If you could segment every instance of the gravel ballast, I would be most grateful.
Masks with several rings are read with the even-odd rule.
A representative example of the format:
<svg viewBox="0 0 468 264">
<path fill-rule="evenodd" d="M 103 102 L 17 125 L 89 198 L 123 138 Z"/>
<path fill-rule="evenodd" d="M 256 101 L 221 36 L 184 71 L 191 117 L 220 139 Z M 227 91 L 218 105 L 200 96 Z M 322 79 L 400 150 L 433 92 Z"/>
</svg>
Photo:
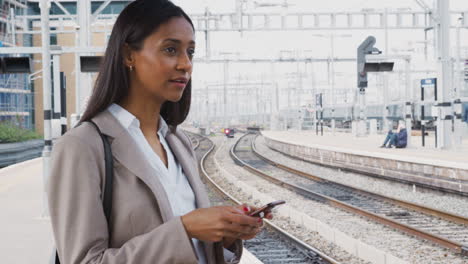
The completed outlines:
<svg viewBox="0 0 468 264">
<path fill-rule="evenodd" d="M 286 200 L 290 206 L 352 237 L 411 263 L 467 263 L 468 259 L 455 254 L 450 251 L 431 244 L 422 240 L 416 239 L 397 231 L 355 215 L 346 212 L 305 198 L 268 182 L 236 165 L 232 160 L 228 153 L 230 145 L 234 143 L 235 139 L 216 138 L 216 144 L 226 142 L 217 153 L 215 157 L 218 163 L 222 168 L 213 176 L 216 181 L 232 194 L 244 202 L 255 203 L 251 196 L 223 179 L 227 177 L 231 177 L 238 181 L 243 181 L 248 185 L 254 187 L 259 191 L 277 199 Z M 365 263 L 332 244 L 317 234 L 310 234 L 304 231 L 304 228 L 283 217 L 274 218 L 274 223 L 288 230 L 296 230 L 297 236 L 320 250 L 345 263 Z M 263 138 L 257 138 L 257 149 L 263 153 L 271 156 L 276 155 L 286 159 L 283 155 L 272 151 L 260 143 Z M 317 176 L 322 176 L 317 172 L 324 168 L 310 168 L 305 166 L 314 165 L 290 159 L 294 162 L 299 162 L 301 169 L 313 170 Z M 351 182 L 355 183 L 354 177 L 347 173 L 343 173 L 336 170 L 328 169 L 330 174 L 344 174 L 347 178 L 346 183 L 351 185 Z M 371 187 L 371 191 L 377 192 L 375 187 Z M 397 189 L 391 188 L 387 185 L 386 189 Z M 348 180 L 353 177 L 353 181 Z"/>
<path fill-rule="evenodd" d="M 266 144 L 264 137 L 258 136 L 255 143 L 256 148 L 259 153 L 272 160 L 285 165 L 314 175 L 322 178 L 380 194 L 394 198 L 419 204 L 440 210 L 463 216 L 468 218 L 468 197 L 422 188 L 417 188 L 413 189 L 413 186 L 383 179 L 368 176 L 356 173 L 346 172 L 339 170 L 317 165 L 301 160 L 291 158 L 276 151 L 271 150 Z"/>
</svg>

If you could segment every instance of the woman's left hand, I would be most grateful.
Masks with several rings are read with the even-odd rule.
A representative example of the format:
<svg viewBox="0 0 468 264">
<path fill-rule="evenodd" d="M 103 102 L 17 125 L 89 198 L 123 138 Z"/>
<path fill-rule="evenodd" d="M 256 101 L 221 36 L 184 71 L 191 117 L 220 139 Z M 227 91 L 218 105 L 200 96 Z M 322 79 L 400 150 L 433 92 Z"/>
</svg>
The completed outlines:
<svg viewBox="0 0 468 264">
<path fill-rule="evenodd" d="M 225 248 L 229 248 L 237 239 L 248 240 L 253 238 L 262 230 L 262 226 L 258 228 L 254 228 L 251 230 L 253 231 L 248 234 L 244 234 L 237 237 L 224 237 L 223 241 L 223 245 Z M 251 206 L 244 204 L 242 205 L 236 206 L 238 212 L 241 213 L 245 215 L 249 215 L 249 213 L 254 211 L 258 209 L 257 207 Z M 266 211 L 265 218 L 271 220 L 273 217 L 271 211 Z M 263 222 L 262 218 L 258 217 L 257 217 L 259 222 L 263 223 Z"/>
</svg>

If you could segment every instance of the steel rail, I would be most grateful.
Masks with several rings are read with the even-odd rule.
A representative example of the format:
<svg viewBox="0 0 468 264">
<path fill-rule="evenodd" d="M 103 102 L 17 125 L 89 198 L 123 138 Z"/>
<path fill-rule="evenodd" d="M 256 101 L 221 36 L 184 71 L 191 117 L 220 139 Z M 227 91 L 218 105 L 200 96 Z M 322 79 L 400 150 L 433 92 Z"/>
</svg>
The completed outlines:
<svg viewBox="0 0 468 264">
<path fill-rule="evenodd" d="M 195 138 L 195 144 L 191 147 L 193 147 L 193 150 L 197 150 L 197 148 L 198 148 L 200 144 L 200 140 L 196 137 L 193 137 L 194 140 Z"/>
<path fill-rule="evenodd" d="M 468 226 L 468 218 L 463 217 L 463 216 L 432 208 L 422 205 L 401 200 L 376 193 L 359 189 L 350 185 L 345 184 L 330 180 L 327 180 L 317 176 L 298 170 L 276 162 L 264 156 L 258 152 L 255 146 L 255 138 L 252 142 L 252 151 L 260 158 L 272 165 L 279 168 L 304 177 L 312 180 L 324 183 L 330 183 L 347 188 L 354 189 L 352 190 L 362 194 L 367 195 L 373 196 L 390 203 L 398 205 L 402 207 L 424 213 L 447 220 Z"/>
<path fill-rule="evenodd" d="M 339 169 L 343 171 L 354 173 L 387 180 L 402 183 L 406 185 L 410 185 L 410 186 L 414 185 L 421 188 L 439 191 L 445 193 L 449 193 L 454 194 L 460 196 L 468 197 L 468 193 L 456 191 L 454 190 L 422 183 L 402 179 L 394 178 L 376 173 L 372 172 L 368 172 L 357 168 L 348 168 L 344 163 L 339 161 L 335 161 L 332 163 L 323 163 L 318 160 L 312 160 L 303 158 L 296 156 L 274 149 L 271 151 L 277 152 L 285 156 L 298 160 L 314 164 L 318 166 L 331 168 L 335 169 Z"/>
<path fill-rule="evenodd" d="M 333 264 L 341 264 L 336 260 L 335 260 L 319 250 L 308 245 L 278 226 L 274 224 L 270 221 L 264 218 L 264 223 L 272 229 L 279 233 L 291 243 L 306 251 L 310 251 L 315 253 L 325 260 Z M 202 138 L 209 141 L 212 144 L 208 151 L 204 154 L 200 160 L 200 169 L 204 177 L 211 186 L 219 193 L 223 196 L 229 198 L 233 202 L 239 205 L 243 203 L 238 200 L 232 196 L 228 193 L 211 178 L 206 170 L 204 165 L 208 155 L 212 152 L 215 146 L 214 142 L 208 138 L 202 136 Z M 198 136 L 196 137 L 201 137 L 200 135 L 192 134 Z"/>
<path fill-rule="evenodd" d="M 234 144 L 230 151 L 231 156 L 235 161 L 239 165 L 269 181 L 288 189 L 306 196 L 313 197 L 318 201 L 338 207 L 355 214 L 365 216 L 375 221 L 397 229 L 412 235 L 429 240 L 463 255 L 468 255 L 468 247 L 462 244 L 424 231 L 393 220 L 359 208 L 340 201 L 328 196 L 317 193 L 306 189 L 291 183 L 288 183 L 275 178 L 253 167 L 243 161 L 236 155 L 234 150 L 242 138 L 248 135 L 244 135 Z M 378 197 L 382 195 L 374 194 Z M 454 219 L 459 219 L 457 215 Z M 356 189 L 353 187 L 347 187 L 349 188 Z M 325 181 L 324 179 L 320 179 L 321 181 Z M 413 206 L 417 208 L 417 204 Z M 299 174 L 303 176 L 303 173 Z"/>
</svg>

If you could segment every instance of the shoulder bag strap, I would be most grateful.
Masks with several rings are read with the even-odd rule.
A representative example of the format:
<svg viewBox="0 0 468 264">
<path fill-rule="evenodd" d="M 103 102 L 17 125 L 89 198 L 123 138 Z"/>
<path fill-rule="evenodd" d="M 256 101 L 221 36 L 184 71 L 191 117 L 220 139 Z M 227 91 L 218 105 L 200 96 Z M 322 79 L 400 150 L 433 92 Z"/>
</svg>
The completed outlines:
<svg viewBox="0 0 468 264">
<path fill-rule="evenodd" d="M 112 152 L 111 147 L 106 135 L 102 134 L 99 128 L 93 121 L 89 121 L 96 129 L 101 137 L 104 146 L 105 162 L 105 184 L 103 198 L 103 205 L 106 218 L 109 226 L 110 224 L 110 220 L 112 208 L 112 195 L 113 191 L 112 187 L 113 179 L 113 163 Z"/>
<path fill-rule="evenodd" d="M 113 163 L 112 152 L 111 147 L 106 135 L 102 134 L 99 128 L 92 120 L 88 122 L 93 125 L 99 134 L 102 140 L 104 148 L 105 160 L 105 184 L 103 198 L 102 200 L 103 204 L 104 211 L 108 225 L 110 227 L 110 220 L 112 208 L 112 195 L 113 191 L 112 187 L 113 179 Z M 55 260 L 55 264 L 61 264 L 59 259 L 57 251 L 56 253 Z M 110 242 L 110 233 L 109 235 L 109 244 Z"/>
</svg>

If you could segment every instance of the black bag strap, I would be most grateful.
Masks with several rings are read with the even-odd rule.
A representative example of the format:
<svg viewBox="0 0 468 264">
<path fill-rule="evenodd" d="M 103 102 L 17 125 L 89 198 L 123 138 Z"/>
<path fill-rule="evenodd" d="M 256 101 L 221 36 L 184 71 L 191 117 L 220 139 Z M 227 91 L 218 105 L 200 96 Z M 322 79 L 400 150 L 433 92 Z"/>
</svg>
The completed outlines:
<svg viewBox="0 0 468 264">
<path fill-rule="evenodd" d="M 99 128 L 93 121 L 89 121 L 97 130 L 103 142 L 104 147 L 105 161 L 105 184 L 103 198 L 103 205 L 106 218 L 109 226 L 110 224 L 110 220 L 112 208 L 112 196 L 113 190 L 112 186 L 113 182 L 113 163 L 112 152 L 111 147 L 106 135 L 102 134 Z"/>
<path fill-rule="evenodd" d="M 99 134 L 102 140 L 104 148 L 105 160 L 105 184 L 102 202 L 103 202 L 103 206 L 108 226 L 110 226 L 110 220 L 112 208 L 112 197 L 113 189 L 112 187 L 114 174 L 113 169 L 113 163 L 112 152 L 111 147 L 106 135 L 102 134 L 99 128 L 92 120 L 88 122 L 93 125 Z M 55 260 L 55 264 L 61 264 L 58 256 L 58 252 L 56 252 Z M 110 241 L 110 233 L 109 235 L 109 243 Z"/>
</svg>

